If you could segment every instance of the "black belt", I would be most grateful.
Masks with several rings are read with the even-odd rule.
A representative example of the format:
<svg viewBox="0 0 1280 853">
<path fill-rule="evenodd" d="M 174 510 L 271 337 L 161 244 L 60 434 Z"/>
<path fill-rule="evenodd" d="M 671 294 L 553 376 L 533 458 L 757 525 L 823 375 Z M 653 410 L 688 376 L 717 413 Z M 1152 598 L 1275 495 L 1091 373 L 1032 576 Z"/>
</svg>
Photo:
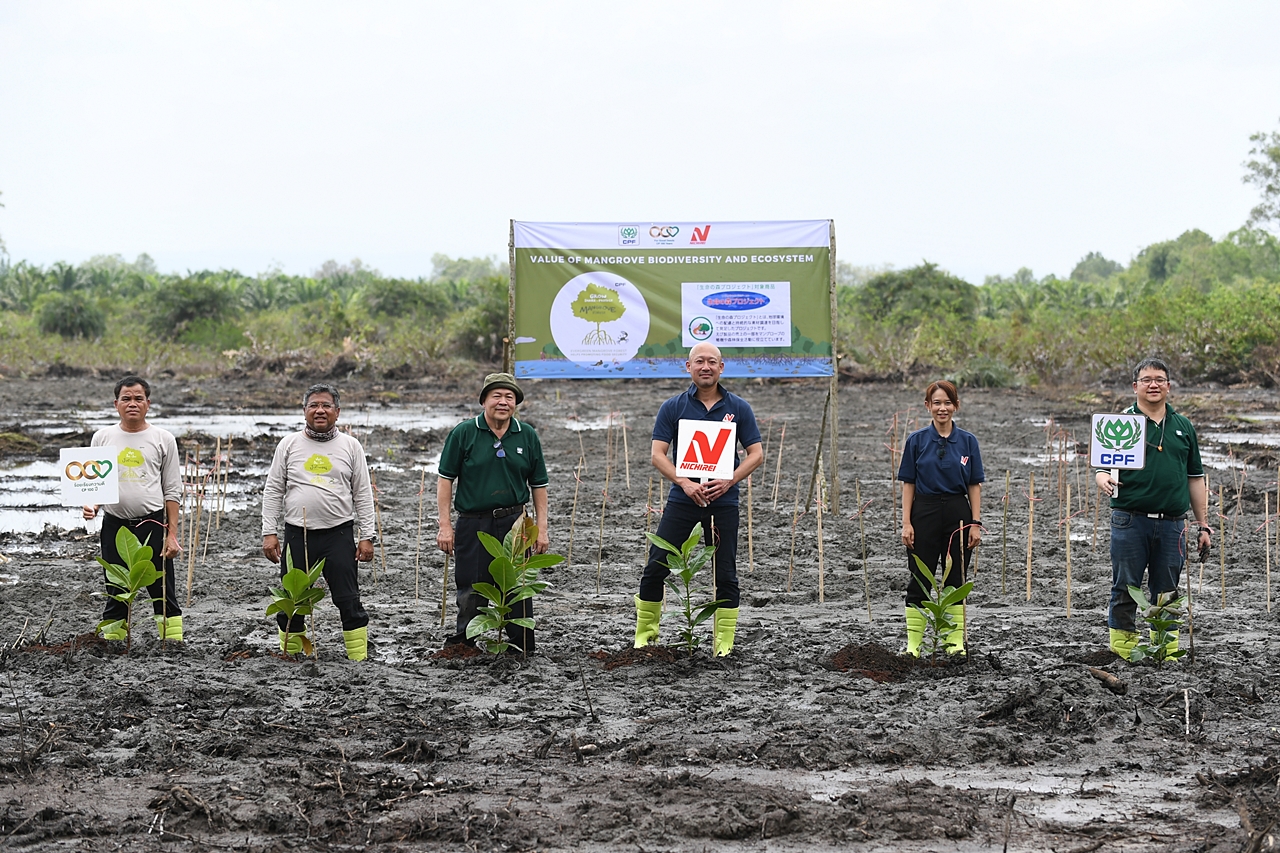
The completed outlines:
<svg viewBox="0 0 1280 853">
<path fill-rule="evenodd" d="M 496 508 L 490 511 L 470 512 L 458 512 L 459 517 L 470 518 L 501 518 L 516 514 L 524 511 L 525 506 L 522 504 L 506 507 Z"/>
<path fill-rule="evenodd" d="M 1135 516 L 1141 516 L 1153 519 L 1164 520 L 1185 520 L 1185 513 L 1175 514 L 1151 513 L 1128 510 L 1116 510 Z"/>
</svg>

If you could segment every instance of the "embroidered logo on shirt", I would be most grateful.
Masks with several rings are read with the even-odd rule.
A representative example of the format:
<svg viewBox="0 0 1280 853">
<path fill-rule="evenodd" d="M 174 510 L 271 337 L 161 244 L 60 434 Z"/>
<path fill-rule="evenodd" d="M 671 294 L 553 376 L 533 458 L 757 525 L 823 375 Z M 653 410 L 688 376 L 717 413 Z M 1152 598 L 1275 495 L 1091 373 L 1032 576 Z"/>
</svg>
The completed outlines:
<svg viewBox="0 0 1280 853">
<path fill-rule="evenodd" d="M 962 456 L 960 460 L 962 465 L 963 466 L 968 464 L 969 460 L 970 457 L 966 456 Z"/>
<path fill-rule="evenodd" d="M 517 447 L 516 450 L 517 454 L 523 454 L 523 447 Z"/>
<path fill-rule="evenodd" d="M 724 415 L 723 421 L 730 422 L 734 420 L 734 415 L 731 413 Z"/>
</svg>

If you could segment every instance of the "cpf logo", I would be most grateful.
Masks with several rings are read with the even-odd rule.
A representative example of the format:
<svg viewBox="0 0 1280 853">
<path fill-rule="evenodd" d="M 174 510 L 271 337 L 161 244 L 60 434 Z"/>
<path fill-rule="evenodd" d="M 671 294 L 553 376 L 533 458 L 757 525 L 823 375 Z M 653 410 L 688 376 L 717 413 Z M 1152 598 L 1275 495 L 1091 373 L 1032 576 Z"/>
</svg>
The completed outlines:
<svg viewBox="0 0 1280 853">
<path fill-rule="evenodd" d="M 1141 469 L 1145 463 L 1145 414 L 1094 414 L 1092 421 L 1090 452 L 1090 461 L 1093 467 L 1119 469 Z"/>
<path fill-rule="evenodd" d="M 625 226 L 619 226 L 618 232 L 619 240 L 619 245 L 625 246 L 638 245 L 639 229 L 637 226 L 627 225 Z"/>
</svg>

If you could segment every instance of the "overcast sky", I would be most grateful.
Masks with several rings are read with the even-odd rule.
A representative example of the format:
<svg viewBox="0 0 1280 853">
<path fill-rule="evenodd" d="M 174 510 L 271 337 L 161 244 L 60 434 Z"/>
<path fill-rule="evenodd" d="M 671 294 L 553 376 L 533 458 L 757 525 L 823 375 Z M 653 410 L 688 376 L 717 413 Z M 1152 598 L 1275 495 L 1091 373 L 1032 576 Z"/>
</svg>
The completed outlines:
<svg viewBox="0 0 1280 853">
<path fill-rule="evenodd" d="M 840 259 L 863 265 L 911 266 L 926 258 L 974 282 L 1023 267 L 1064 276 L 1090 250 L 1126 263 L 1141 247 L 1197 227 L 1218 239 L 1243 223 L 1258 196 L 1240 181 L 1252 132 L 1280 129 L 1280 2 L 983 3 L 735 2 L 712 3 L 500 2 L 463 3 L 4 2 L 0 9 L 0 232 L 13 260 L 80 262 L 96 253 L 151 254 L 163 271 L 222 267 L 309 273 L 327 259 L 359 259 L 389 275 L 429 275 L 432 255 L 507 255 L 508 220 L 641 222 L 833 218 Z"/>
</svg>

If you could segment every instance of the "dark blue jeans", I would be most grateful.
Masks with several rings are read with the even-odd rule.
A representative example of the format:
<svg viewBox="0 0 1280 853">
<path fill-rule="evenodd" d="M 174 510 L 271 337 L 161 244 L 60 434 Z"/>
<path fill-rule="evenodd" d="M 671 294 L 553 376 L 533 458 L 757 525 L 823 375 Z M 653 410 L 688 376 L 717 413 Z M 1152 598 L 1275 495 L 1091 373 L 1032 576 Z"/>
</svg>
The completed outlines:
<svg viewBox="0 0 1280 853">
<path fill-rule="evenodd" d="M 714 572 L 716 598 L 726 601 L 722 606 L 730 609 L 739 607 L 740 595 L 736 564 L 738 540 L 739 506 L 701 507 L 696 505 L 668 501 L 658 526 L 657 535 L 679 549 L 697 524 L 703 524 L 702 545 L 715 545 Z M 663 600 L 664 580 L 671 573 L 666 564 L 667 552 L 655 546 L 651 546 L 640 584 L 639 598 L 645 601 L 655 602 Z M 708 528 L 714 529 L 713 535 Z"/>
<path fill-rule="evenodd" d="M 1110 548 L 1113 570 L 1113 579 L 1108 618 L 1109 628 L 1135 632 L 1137 606 L 1129 594 L 1128 585 L 1142 587 L 1145 571 L 1148 581 L 1148 598 L 1153 601 L 1161 593 L 1177 590 L 1186 555 L 1184 519 L 1154 519 L 1141 514 L 1113 509 L 1111 517 L 1111 539 Z"/>
</svg>

